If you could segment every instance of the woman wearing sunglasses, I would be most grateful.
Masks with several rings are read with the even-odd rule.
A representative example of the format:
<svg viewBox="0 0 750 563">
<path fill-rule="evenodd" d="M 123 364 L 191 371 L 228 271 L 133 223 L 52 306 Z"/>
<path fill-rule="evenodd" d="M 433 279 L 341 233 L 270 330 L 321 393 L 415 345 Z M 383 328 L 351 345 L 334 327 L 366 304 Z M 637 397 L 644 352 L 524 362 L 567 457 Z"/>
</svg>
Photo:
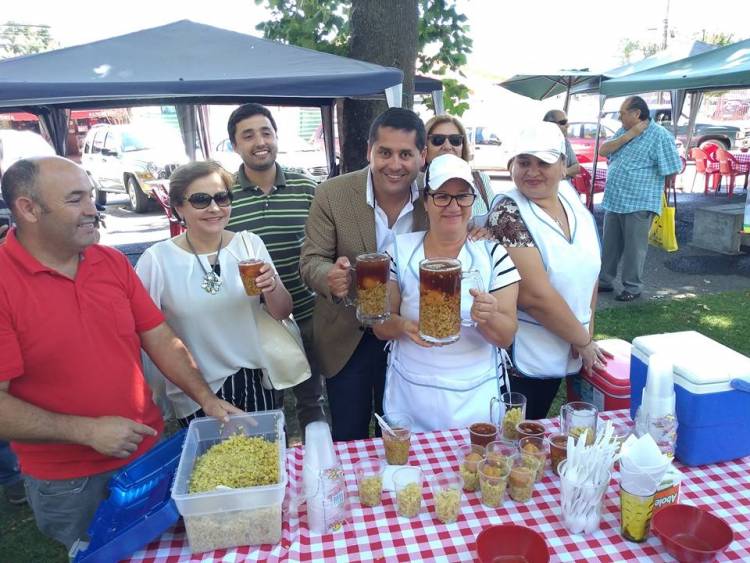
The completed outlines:
<svg viewBox="0 0 750 563">
<path fill-rule="evenodd" d="M 248 412 L 278 408 L 276 396 L 269 382 L 264 382 L 259 363 L 258 334 L 254 319 L 262 302 L 271 316 L 279 320 L 288 317 L 292 310 L 292 299 L 278 276 L 265 246 L 258 236 L 249 232 L 233 233 L 225 229 L 231 213 L 232 195 L 230 189 L 232 178 L 216 161 L 202 161 L 182 165 L 171 175 L 169 193 L 171 207 L 186 228 L 183 234 L 154 245 L 145 251 L 137 263 L 136 270 L 151 296 L 164 312 L 169 324 L 188 347 L 212 390 L 221 398 Z M 164 410 L 171 411 L 183 426 L 203 414 L 198 405 L 162 376 L 144 355 L 144 370 Z M 238 261 L 253 258 L 265 262 L 255 283 L 262 292 L 262 297 L 251 297 L 246 294 L 238 269 Z M 169 404 L 162 399 L 165 391 Z"/>
<path fill-rule="evenodd" d="M 444 154 L 452 154 L 461 158 L 466 162 L 470 162 L 471 155 L 466 131 L 460 120 L 450 115 L 436 115 L 426 123 L 427 142 L 426 166 L 430 164 L 435 157 Z M 472 207 L 472 215 L 476 217 L 487 213 L 494 194 L 489 177 L 483 171 L 472 170 L 473 183 L 478 191 L 478 195 Z"/>
<path fill-rule="evenodd" d="M 391 315 L 389 320 L 372 328 L 379 339 L 392 341 L 384 397 L 385 413 L 406 412 L 414 421 L 413 432 L 462 427 L 488 418 L 491 398 L 500 396 L 499 348 L 507 347 L 512 341 L 516 328 L 516 305 L 518 274 L 504 247 L 495 241 L 471 240 L 466 235 L 472 207 L 477 195 L 469 164 L 455 154 L 438 155 L 427 168 L 424 201 L 430 224 L 430 230 L 395 236 L 395 241 L 387 251 L 392 258 L 390 287 Z M 437 347 L 421 338 L 418 329 L 420 314 L 420 261 L 434 258 L 458 258 L 463 271 L 475 271 L 481 284 L 470 285 L 464 280 L 460 303 L 462 318 L 473 321 L 475 326 L 461 326 L 459 340 Z"/>
</svg>

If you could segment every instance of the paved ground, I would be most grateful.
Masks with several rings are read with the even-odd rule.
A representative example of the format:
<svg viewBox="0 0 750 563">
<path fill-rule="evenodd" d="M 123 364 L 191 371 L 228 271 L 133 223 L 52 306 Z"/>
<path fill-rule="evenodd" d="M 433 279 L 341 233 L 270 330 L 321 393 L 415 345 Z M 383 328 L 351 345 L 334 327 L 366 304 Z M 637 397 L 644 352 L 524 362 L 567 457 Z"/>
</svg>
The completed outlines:
<svg viewBox="0 0 750 563">
<path fill-rule="evenodd" d="M 676 228 L 679 250 L 671 253 L 650 246 L 645 268 L 645 285 L 642 297 L 632 303 L 672 298 L 688 297 L 706 293 L 713 293 L 732 290 L 750 289 L 750 253 L 739 256 L 728 256 L 690 246 L 695 208 L 744 202 L 747 194 L 740 188 L 729 201 L 725 191 L 703 195 L 700 175 L 693 185 L 693 167 L 689 166 L 682 178 L 678 179 Z M 598 308 L 629 305 L 614 300 L 614 293 L 599 294 Z M 510 185 L 508 175 L 493 178 L 493 187 L 498 193 Z M 602 195 L 597 193 L 594 214 L 601 233 L 603 211 L 600 206 Z M 617 279 L 615 286 L 618 291 L 621 287 Z"/>
<path fill-rule="evenodd" d="M 725 193 L 704 195 L 701 190 L 701 177 L 695 183 L 695 191 L 691 191 L 693 169 L 691 165 L 678 185 L 676 226 L 679 250 L 671 254 L 650 246 L 646 265 L 645 286 L 642 298 L 634 303 L 655 300 L 682 297 L 731 290 L 750 289 L 750 253 L 739 256 L 727 256 L 691 247 L 693 216 L 696 208 L 704 206 L 721 205 L 729 202 Z M 127 197 L 109 194 L 106 215 L 107 228 L 102 231 L 102 243 L 115 246 L 128 255 L 133 265 L 148 246 L 169 236 L 167 219 L 160 209 L 141 215 L 134 214 L 127 209 Z M 600 295 L 598 308 L 627 305 L 614 300 L 614 293 Z M 493 179 L 493 187 L 498 193 L 511 185 L 507 174 Z M 599 205 L 602 196 L 598 194 L 595 203 L 595 216 L 601 230 L 603 213 Z M 731 203 L 745 202 L 746 194 L 741 188 L 732 198 Z"/>
</svg>

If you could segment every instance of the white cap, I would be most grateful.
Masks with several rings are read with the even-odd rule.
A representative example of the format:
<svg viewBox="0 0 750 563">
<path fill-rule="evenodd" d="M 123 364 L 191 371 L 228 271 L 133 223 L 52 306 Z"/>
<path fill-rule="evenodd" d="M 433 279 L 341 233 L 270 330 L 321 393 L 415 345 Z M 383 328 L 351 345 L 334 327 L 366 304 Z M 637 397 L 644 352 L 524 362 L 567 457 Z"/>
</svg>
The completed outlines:
<svg viewBox="0 0 750 563">
<path fill-rule="evenodd" d="M 556 162 L 565 154 L 565 139 L 558 125 L 550 122 L 538 122 L 533 125 L 522 130 L 519 135 L 514 145 L 513 157 L 523 154 L 532 155 L 549 164 Z"/>
<path fill-rule="evenodd" d="M 471 187 L 472 191 L 476 192 L 470 164 L 454 154 L 445 154 L 435 157 L 428 167 L 426 178 L 426 188 L 431 192 L 438 190 L 444 183 L 451 179 L 460 179 L 465 181 Z"/>
</svg>

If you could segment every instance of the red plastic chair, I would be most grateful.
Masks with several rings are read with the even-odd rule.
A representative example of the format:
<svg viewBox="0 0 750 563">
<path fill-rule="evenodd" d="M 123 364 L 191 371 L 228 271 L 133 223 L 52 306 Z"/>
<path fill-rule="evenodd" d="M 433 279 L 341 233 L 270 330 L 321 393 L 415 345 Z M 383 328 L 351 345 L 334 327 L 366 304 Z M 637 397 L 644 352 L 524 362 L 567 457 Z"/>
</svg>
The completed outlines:
<svg viewBox="0 0 750 563">
<path fill-rule="evenodd" d="M 750 176 L 750 165 L 739 163 L 731 153 L 723 149 L 717 149 L 716 154 L 719 161 L 719 177 L 720 175 L 719 186 L 721 181 L 724 176 L 729 176 L 728 197 L 732 197 L 735 185 L 736 177 L 741 176 L 745 177 L 744 187 L 747 191 L 748 184 L 748 180 Z"/>
<path fill-rule="evenodd" d="M 170 205 L 169 196 L 166 186 L 160 183 L 152 186 L 151 192 L 164 211 L 169 221 L 170 237 L 174 237 L 185 231 L 185 229 L 182 225 L 177 217 L 173 213 Z"/>
<path fill-rule="evenodd" d="M 576 155 L 577 159 L 579 163 L 592 163 L 592 159 L 586 155 L 580 154 L 582 155 Z"/>
<path fill-rule="evenodd" d="M 714 186 L 716 188 L 718 172 L 718 165 L 710 161 L 706 152 L 701 149 L 696 147 L 691 150 L 690 154 L 695 164 L 695 173 L 691 190 L 693 189 L 697 175 L 702 173 L 704 176 L 704 194 L 708 193 L 709 189 L 709 177 L 713 177 L 714 181 Z"/>
<path fill-rule="evenodd" d="M 592 196 L 591 191 L 591 174 L 586 168 L 580 167 L 579 173 L 571 179 L 571 183 L 578 193 L 585 196 L 585 205 L 590 208 L 590 200 Z M 600 182 L 595 182 L 594 187 L 594 193 L 604 193 L 604 183 Z"/>
</svg>

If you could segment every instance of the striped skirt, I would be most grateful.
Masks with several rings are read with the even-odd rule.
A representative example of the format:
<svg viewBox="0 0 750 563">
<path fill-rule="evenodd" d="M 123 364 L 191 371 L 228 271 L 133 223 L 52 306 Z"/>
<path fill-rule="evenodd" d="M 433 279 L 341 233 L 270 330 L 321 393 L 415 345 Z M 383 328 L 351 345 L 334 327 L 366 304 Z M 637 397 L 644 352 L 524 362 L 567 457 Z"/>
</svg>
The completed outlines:
<svg viewBox="0 0 750 563">
<path fill-rule="evenodd" d="M 247 412 L 256 412 L 280 408 L 280 401 L 276 398 L 277 393 L 273 390 L 265 389 L 262 385 L 262 373 L 261 369 L 241 368 L 238 372 L 227 378 L 220 389 L 216 392 L 216 396 Z M 206 416 L 201 408 L 194 413 L 178 420 L 179 424 L 183 427 L 187 427 L 192 419 Z"/>
</svg>

